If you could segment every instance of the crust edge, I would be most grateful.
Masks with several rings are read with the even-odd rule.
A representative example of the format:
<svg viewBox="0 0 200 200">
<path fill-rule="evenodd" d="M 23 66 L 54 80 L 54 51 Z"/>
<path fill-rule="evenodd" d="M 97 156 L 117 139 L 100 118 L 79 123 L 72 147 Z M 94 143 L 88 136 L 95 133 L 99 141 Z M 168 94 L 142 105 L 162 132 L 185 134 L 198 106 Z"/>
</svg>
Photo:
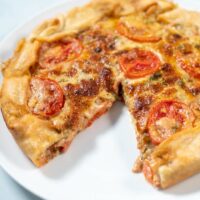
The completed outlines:
<svg viewBox="0 0 200 200">
<path fill-rule="evenodd" d="M 179 132 L 174 135 L 157 147 L 147 161 L 149 164 L 153 174 L 152 181 L 153 185 L 159 188 L 164 189 L 172 186 L 187 178 L 200 172 L 200 155 L 196 153 L 200 151 L 200 126 L 197 127 Z"/>
</svg>

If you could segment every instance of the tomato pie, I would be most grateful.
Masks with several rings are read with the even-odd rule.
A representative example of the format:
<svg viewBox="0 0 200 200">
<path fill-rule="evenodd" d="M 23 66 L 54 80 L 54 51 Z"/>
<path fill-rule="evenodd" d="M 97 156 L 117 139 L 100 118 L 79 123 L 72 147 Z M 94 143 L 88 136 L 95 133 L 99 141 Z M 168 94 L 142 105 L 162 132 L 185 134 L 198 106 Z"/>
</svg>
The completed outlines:
<svg viewBox="0 0 200 200">
<path fill-rule="evenodd" d="M 133 172 L 143 172 L 146 178 L 150 183 L 159 188 L 167 188 L 195 174 L 200 172 L 200 106 L 200 13 L 184 10 L 172 2 L 165 0 L 94 0 L 87 5 L 73 10 L 46 21 L 40 25 L 28 36 L 20 41 L 12 57 L 3 63 L 3 74 L 4 78 L 1 91 L 1 108 L 6 123 L 16 141 L 25 153 L 37 167 L 42 166 L 61 153 L 65 152 L 77 134 L 92 124 L 98 118 L 109 110 L 115 101 L 122 100 L 129 109 L 135 127 L 138 146 L 140 154 L 133 168 Z"/>
</svg>

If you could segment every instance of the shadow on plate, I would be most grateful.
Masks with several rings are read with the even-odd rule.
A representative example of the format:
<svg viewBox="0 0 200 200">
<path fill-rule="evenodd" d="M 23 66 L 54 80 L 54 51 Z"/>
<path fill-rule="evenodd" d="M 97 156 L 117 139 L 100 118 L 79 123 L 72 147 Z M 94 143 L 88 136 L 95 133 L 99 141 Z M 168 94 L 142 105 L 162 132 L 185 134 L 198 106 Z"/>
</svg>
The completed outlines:
<svg viewBox="0 0 200 200">
<path fill-rule="evenodd" d="M 177 195 L 178 196 L 182 196 L 187 194 L 196 193 L 194 192 L 199 192 L 200 188 L 200 174 L 196 175 L 194 175 L 194 176 L 188 179 L 183 182 L 179 183 L 179 184 L 172 187 L 164 191 L 164 193 L 169 194 Z"/>
<path fill-rule="evenodd" d="M 96 146 L 96 140 L 110 128 L 117 122 L 122 111 L 123 107 L 121 103 L 116 103 L 110 111 L 104 116 L 99 119 L 90 127 L 85 131 L 81 133 L 75 138 L 68 151 L 64 154 L 60 156 L 59 156 L 52 161 L 41 169 L 41 172 L 46 176 L 53 179 L 63 178 L 63 176 L 64 176 L 76 167 L 78 166 L 78 165 L 84 157 L 88 155 Z"/>
</svg>

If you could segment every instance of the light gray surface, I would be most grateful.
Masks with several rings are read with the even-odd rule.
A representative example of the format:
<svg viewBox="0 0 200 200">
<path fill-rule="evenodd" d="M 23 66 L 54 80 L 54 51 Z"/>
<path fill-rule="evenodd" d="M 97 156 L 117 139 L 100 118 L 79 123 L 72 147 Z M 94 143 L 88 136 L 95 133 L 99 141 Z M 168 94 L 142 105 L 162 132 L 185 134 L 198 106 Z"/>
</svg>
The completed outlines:
<svg viewBox="0 0 200 200">
<path fill-rule="evenodd" d="M 3 200 L 39 200 L 41 199 L 37 197 L 26 190 L 24 189 L 20 186 L 14 181 L 1 169 L 0 170 L 0 199 Z"/>
<path fill-rule="evenodd" d="M 0 0 L 0 40 L 2 40 L 8 33 L 21 24 L 25 22 L 33 16 L 45 9 L 61 2 L 64 2 L 64 0 Z M 3 200 L 40 200 L 39 198 L 25 190 L 14 181 L 0 168 L 0 199 Z"/>
</svg>

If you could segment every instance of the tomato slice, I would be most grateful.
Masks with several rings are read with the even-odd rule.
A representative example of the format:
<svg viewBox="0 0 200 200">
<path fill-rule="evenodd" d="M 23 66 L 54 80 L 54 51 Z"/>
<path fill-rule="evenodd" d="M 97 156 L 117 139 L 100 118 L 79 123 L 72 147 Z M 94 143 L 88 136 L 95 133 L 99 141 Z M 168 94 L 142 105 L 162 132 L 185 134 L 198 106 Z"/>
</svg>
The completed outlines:
<svg viewBox="0 0 200 200">
<path fill-rule="evenodd" d="M 51 116 L 59 113 L 61 110 L 64 104 L 64 96 L 62 88 L 54 81 L 49 79 L 45 79 L 36 77 L 31 79 L 30 85 L 31 91 L 31 95 L 28 102 L 28 105 L 31 111 L 35 114 L 45 117 Z"/>
<path fill-rule="evenodd" d="M 47 43 L 43 44 L 40 50 L 39 55 L 39 64 L 42 69 L 51 68 L 56 65 L 63 62 L 67 62 L 72 60 L 76 58 L 80 55 L 82 50 L 82 46 L 78 40 L 74 39 L 69 39 L 71 40 L 62 41 L 51 43 Z"/>
<path fill-rule="evenodd" d="M 180 57 L 180 58 L 177 59 L 179 64 L 180 64 L 181 68 L 185 70 L 189 75 L 195 78 L 200 79 L 200 53 L 199 55 L 193 54 L 188 54 L 190 55 L 185 55 Z"/>
<path fill-rule="evenodd" d="M 153 43 L 157 42 L 161 40 L 161 37 L 153 36 L 147 29 L 147 27 L 143 28 L 145 27 L 141 28 L 132 26 L 133 27 L 127 27 L 124 23 L 120 22 L 119 22 L 117 26 L 117 30 L 119 34 L 123 35 L 129 39 L 134 41 L 136 42 Z"/>
<path fill-rule="evenodd" d="M 168 138 L 173 134 L 183 129 L 188 128 L 193 126 L 194 119 L 195 119 L 193 114 L 189 107 L 185 104 L 184 103 L 173 100 L 163 100 L 157 104 L 150 110 L 147 125 L 148 130 L 152 143 L 156 145 L 160 144 L 162 142 Z"/>
<path fill-rule="evenodd" d="M 160 69 L 161 64 L 160 60 L 157 55 L 150 51 L 141 50 L 136 48 L 134 49 L 133 49 L 127 53 L 122 54 L 119 58 L 119 62 L 121 69 L 124 73 L 127 78 L 140 78 L 154 73 Z"/>
</svg>

